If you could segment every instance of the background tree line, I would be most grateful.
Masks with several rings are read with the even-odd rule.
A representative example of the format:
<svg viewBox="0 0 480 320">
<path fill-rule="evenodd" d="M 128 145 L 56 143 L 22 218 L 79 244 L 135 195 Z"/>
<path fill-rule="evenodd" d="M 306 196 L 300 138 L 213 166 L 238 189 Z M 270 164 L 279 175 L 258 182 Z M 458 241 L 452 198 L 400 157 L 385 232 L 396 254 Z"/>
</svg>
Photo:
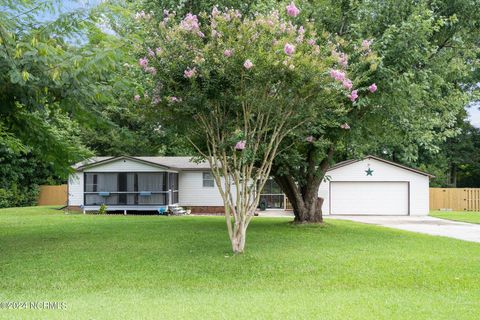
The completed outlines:
<svg viewBox="0 0 480 320">
<path fill-rule="evenodd" d="M 159 119 L 146 112 L 135 102 L 134 94 L 144 94 L 144 85 L 134 52 L 142 45 L 145 35 L 134 18 L 136 11 L 153 12 L 152 19 L 162 19 L 165 9 L 175 10 L 179 18 L 190 12 L 211 11 L 213 6 L 237 8 L 247 15 L 285 6 L 287 1 L 153 1 L 110 1 L 91 8 L 56 14 L 54 19 L 41 19 L 42 14 L 56 12 L 60 2 L 37 2 L 25 0 L 17 0 L 4 3 L 0 15 L 0 190 L 1 206 L 25 205 L 34 203 L 36 184 L 65 182 L 70 164 L 91 155 L 186 155 L 192 152 L 191 147 Z M 296 163 L 294 175 L 298 181 L 305 181 L 305 167 L 309 158 L 318 165 L 330 146 L 335 145 L 332 162 L 368 154 L 376 155 L 428 171 L 436 175 L 431 185 L 480 187 L 479 142 L 480 132 L 466 121 L 465 107 L 478 97 L 474 87 L 478 82 L 480 6 L 476 0 L 442 1 L 387 1 L 377 2 L 353 0 L 333 1 L 297 1 L 305 13 L 300 18 L 313 20 L 317 28 L 350 39 L 373 39 L 372 45 L 382 58 L 375 81 L 382 90 L 370 103 L 384 106 L 364 116 L 363 126 L 353 127 L 348 136 L 340 137 L 323 132 L 322 126 L 316 127 L 318 139 L 314 145 L 300 145 L 276 159 L 277 172 L 287 172 L 286 163 Z M 312 134 L 299 131 L 298 135 Z"/>
</svg>

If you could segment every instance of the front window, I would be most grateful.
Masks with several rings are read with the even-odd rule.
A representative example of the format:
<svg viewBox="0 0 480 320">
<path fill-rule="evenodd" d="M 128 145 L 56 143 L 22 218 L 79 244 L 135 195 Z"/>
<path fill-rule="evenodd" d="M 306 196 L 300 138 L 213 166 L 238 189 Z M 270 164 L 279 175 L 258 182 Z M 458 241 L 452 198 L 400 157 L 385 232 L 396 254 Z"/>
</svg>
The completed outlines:
<svg viewBox="0 0 480 320">
<path fill-rule="evenodd" d="M 203 187 L 214 187 L 214 180 L 213 176 L 211 172 L 203 172 Z"/>
<path fill-rule="evenodd" d="M 266 183 L 260 195 L 260 199 L 259 206 L 266 208 L 275 208 L 277 209 L 284 208 L 285 204 L 285 197 L 280 187 L 274 180 L 270 178 Z"/>
</svg>

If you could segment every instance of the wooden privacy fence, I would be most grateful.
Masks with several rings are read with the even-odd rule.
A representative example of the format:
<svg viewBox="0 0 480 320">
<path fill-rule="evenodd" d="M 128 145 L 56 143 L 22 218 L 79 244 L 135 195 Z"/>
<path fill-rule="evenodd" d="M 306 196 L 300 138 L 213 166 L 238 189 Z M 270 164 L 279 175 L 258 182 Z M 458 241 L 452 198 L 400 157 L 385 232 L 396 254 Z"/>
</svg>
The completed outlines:
<svg viewBox="0 0 480 320">
<path fill-rule="evenodd" d="M 37 204 L 40 206 L 43 205 L 67 205 L 67 201 L 68 193 L 66 184 L 62 185 L 54 185 L 56 186 L 44 185 L 40 186 L 40 190 Z"/>
<path fill-rule="evenodd" d="M 480 211 L 480 188 L 430 188 L 430 210 L 438 210 L 447 209 L 457 211 Z"/>
</svg>

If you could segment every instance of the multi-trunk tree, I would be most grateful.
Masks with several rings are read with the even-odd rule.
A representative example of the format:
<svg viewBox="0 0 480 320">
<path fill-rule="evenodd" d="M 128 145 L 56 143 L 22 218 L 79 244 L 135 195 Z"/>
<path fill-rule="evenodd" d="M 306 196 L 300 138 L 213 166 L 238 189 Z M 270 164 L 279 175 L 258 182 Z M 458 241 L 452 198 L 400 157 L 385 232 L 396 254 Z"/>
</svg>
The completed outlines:
<svg viewBox="0 0 480 320">
<path fill-rule="evenodd" d="M 196 148 L 198 157 L 208 161 L 225 206 L 225 214 L 228 232 L 234 252 L 244 252 L 247 228 L 258 206 L 261 190 L 270 177 L 272 165 L 277 155 L 288 151 L 288 146 L 280 147 L 287 136 L 295 137 L 291 143 L 317 143 L 312 135 L 302 135 L 312 120 L 323 114 L 326 125 L 340 135 L 349 128 L 344 118 L 358 104 L 359 96 L 371 94 L 376 90 L 375 85 L 361 86 L 375 67 L 376 59 L 366 44 L 350 45 L 356 67 L 349 72 L 344 68 L 348 63 L 346 54 L 339 49 L 344 40 L 326 33 L 317 34 L 310 22 L 299 26 L 294 22 L 300 10 L 293 5 L 289 5 L 280 12 L 275 11 L 266 15 L 259 14 L 249 18 L 234 10 L 220 11 L 215 7 L 210 14 L 196 15 L 188 14 L 178 22 L 173 13 L 166 12 L 160 24 L 152 23 L 151 13 L 141 12 L 136 14 L 137 21 L 148 33 L 139 56 L 139 66 L 145 73 L 146 92 L 134 96 L 140 108 L 144 108 L 154 116 L 161 117 L 165 125 L 176 128 Z"/>
</svg>

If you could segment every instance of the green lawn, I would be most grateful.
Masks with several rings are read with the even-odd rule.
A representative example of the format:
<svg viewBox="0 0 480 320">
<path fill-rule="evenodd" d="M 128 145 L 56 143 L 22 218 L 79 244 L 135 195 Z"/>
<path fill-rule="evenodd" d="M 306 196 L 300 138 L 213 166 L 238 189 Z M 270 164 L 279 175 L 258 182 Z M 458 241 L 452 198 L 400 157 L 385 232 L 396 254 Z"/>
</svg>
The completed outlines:
<svg viewBox="0 0 480 320">
<path fill-rule="evenodd" d="M 480 313 L 480 244 L 439 237 L 434 237 L 344 221 L 328 220 L 325 227 L 291 226 L 287 219 L 261 218 L 255 219 L 249 229 L 246 254 L 238 256 L 231 256 L 223 217 L 105 216 L 75 214 L 65 215 L 60 211 L 47 208 L 0 209 L 0 301 L 62 301 L 67 303 L 67 310 L 0 310 L 0 318 L 11 319 L 274 319 L 476 319 Z"/>
<path fill-rule="evenodd" d="M 480 224 L 480 212 L 457 211 L 456 211 L 431 211 L 430 214 L 431 216 L 444 219 L 459 221 L 473 223 Z"/>
</svg>

